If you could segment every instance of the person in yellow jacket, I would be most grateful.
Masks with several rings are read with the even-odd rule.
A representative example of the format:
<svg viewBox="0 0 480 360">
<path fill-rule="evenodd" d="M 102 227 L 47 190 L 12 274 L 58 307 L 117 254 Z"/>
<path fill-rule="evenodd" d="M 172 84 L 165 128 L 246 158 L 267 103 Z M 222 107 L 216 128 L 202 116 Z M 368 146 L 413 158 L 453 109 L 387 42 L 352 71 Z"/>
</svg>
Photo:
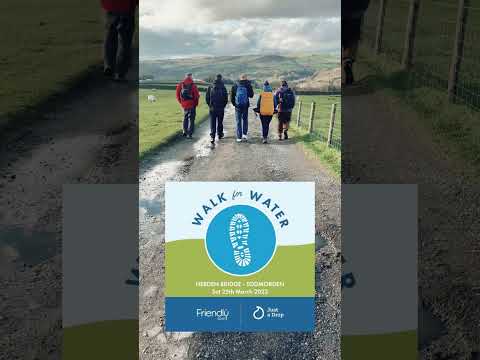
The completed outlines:
<svg viewBox="0 0 480 360">
<path fill-rule="evenodd" d="M 253 110 L 258 113 L 259 113 L 262 127 L 262 131 L 263 143 L 266 145 L 268 137 L 270 123 L 275 112 L 276 114 L 277 100 L 273 93 L 272 87 L 270 85 L 268 81 L 265 81 L 263 88 L 263 92 L 259 96 L 256 109 Z"/>
</svg>

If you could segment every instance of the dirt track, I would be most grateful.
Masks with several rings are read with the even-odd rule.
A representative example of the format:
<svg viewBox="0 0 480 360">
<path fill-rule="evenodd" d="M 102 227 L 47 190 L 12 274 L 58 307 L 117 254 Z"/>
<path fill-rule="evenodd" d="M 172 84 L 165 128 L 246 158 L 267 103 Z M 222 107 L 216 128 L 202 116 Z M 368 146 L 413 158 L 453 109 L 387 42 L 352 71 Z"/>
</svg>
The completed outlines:
<svg viewBox="0 0 480 360">
<path fill-rule="evenodd" d="M 294 139 L 282 142 L 275 139 L 276 118 L 271 123 L 270 144 L 261 144 L 260 124 L 251 111 L 249 123 L 249 143 L 235 143 L 233 109 L 229 106 L 225 120 L 226 137 L 212 149 L 209 143 L 209 126 L 206 122 L 197 131 L 193 140 L 182 140 L 150 157 L 141 164 L 140 180 L 140 355 L 142 360 L 167 359 L 213 359 L 217 360 L 270 359 L 307 359 L 340 360 L 340 280 L 341 265 L 338 256 L 340 245 L 340 183 L 316 162 L 307 158 Z M 166 180 L 195 181 L 316 181 L 317 264 L 316 269 L 317 298 L 316 307 L 316 329 L 314 333 L 165 333 L 163 329 L 164 313 L 163 309 L 164 249 L 163 187 Z"/>
<path fill-rule="evenodd" d="M 480 274 L 478 270 L 478 240 L 480 197 L 479 185 L 468 176 L 468 166 L 458 159 L 452 159 L 441 142 L 434 139 L 430 130 L 422 126 L 422 120 L 403 103 L 368 87 L 365 82 L 343 94 L 343 131 L 342 136 L 344 140 L 342 158 L 342 179 L 344 183 L 419 184 L 419 247 L 418 262 L 419 304 L 423 305 L 419 312 L 419 342 L 422 359 L 450 358 L 471 360 L 473 352 L 480 350 L 478 327 L 480 319 L 480 292 L 474 288 L 480 288 Z"/>
<path fill-rule="evenodd" d="M 100 68 L 88 84 L 61 96 L 46 108 L 34 112 L 20 125 L 1 133 L 0 182 L 0 208 L 8 210 L 0 213 L 0 286 L 2 290 L 0 297 L 0 337 L 1 359 L 61 359 L 61 327 L 62 271 L 61 265 L 62 184 L 109 183 L 135 183 L 137 178 L 136 160 L 138 152 L 136 123 L 138 104 L 136 82 L 118 83 L 103 80 Z M 131 79 L 137 78 L 137 74 L 130 74 Z"/>
</svg>

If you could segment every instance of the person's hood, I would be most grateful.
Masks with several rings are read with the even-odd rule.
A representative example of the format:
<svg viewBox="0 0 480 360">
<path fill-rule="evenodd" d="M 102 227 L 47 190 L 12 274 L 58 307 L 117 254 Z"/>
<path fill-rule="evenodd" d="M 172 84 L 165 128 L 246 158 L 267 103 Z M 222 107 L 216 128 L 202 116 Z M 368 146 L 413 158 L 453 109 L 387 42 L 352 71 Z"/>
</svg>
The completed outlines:
<svg viewBox="0 0 480 360">
<path fill-rule="evenodd" d="M 269 85 L 264 85 L 263 90 L 266 92 L 272 92 L 272 87 Z"/>
<path fill-rule="evenodd" d="M 183 81 L 184 84 L 188 85 L 193 83 L 193 79 L 189 77 L 186 77 Z"/>
<path fill-rule="evenodd" d="M 250 84 L 250 80 L 246 79 L 244 80 L 239 80 L 238 84 L 243 85 L 241 86 L 246 86 Z"/>
<path fill-rule="evenodd" d="M 219 79 L 217 79 L 214 81 L 214 85 L 216 86 L 220 86 L 224 85 L 224 84 L 223 80 Z"/>
</svg>

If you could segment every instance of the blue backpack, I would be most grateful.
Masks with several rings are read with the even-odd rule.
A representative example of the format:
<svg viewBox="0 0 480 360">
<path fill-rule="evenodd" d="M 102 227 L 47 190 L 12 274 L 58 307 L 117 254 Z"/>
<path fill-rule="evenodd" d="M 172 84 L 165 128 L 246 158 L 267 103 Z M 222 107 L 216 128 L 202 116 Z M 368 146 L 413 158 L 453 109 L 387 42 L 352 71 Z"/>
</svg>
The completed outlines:
<svg viewBox="0 0 480 360">
<path fill-rule="evenodd" d="M 240 107 L 244 107 L 248 105 L 248 92 L 246 87 L 242 85 L 240 85 L 237 87 L 235 99 L 236 105 L 236 106 Z"/>
<path fill-rule="evenodd" d="M 295 96 L 293 92 L 289 87 L 285 92 L 281 93 L 280 92 L 281 110 L 284 111 L 290 111 L 294 108 L 295 104 Z"/>
</svg>

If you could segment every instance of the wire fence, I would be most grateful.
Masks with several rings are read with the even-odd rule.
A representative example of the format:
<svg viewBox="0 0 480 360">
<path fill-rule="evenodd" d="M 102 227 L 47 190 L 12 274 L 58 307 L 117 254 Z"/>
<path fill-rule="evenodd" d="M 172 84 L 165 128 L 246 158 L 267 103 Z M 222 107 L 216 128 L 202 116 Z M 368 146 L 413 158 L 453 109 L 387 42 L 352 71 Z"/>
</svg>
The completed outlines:
<svg viewBox="0 0 480 360">
<path fill-rule="evenodd" d="M 464 104 L 476 110 L 480 110 L 480 3 L 475 7 L 471 5 L 474 1 L 468 0 L 372 0 L 363 20 L 362 33 L 362 42 L 376 55 L 399 64 L 403 70 L 407 70 L 412 87 L 434 88 L 445 92 L 451 102 Z"/>
<path fill-rule="evenodd" d="M 292 121 L 299 127 L 306 130 L 314 136 L 325 142 L 328 146 L 340 151 L 341 149 L 341 115 L 340 96 L 330 96 L 312 100 L 305 96 L 300 98 L 296 107 L 292 115 Z"/>
</svg>

